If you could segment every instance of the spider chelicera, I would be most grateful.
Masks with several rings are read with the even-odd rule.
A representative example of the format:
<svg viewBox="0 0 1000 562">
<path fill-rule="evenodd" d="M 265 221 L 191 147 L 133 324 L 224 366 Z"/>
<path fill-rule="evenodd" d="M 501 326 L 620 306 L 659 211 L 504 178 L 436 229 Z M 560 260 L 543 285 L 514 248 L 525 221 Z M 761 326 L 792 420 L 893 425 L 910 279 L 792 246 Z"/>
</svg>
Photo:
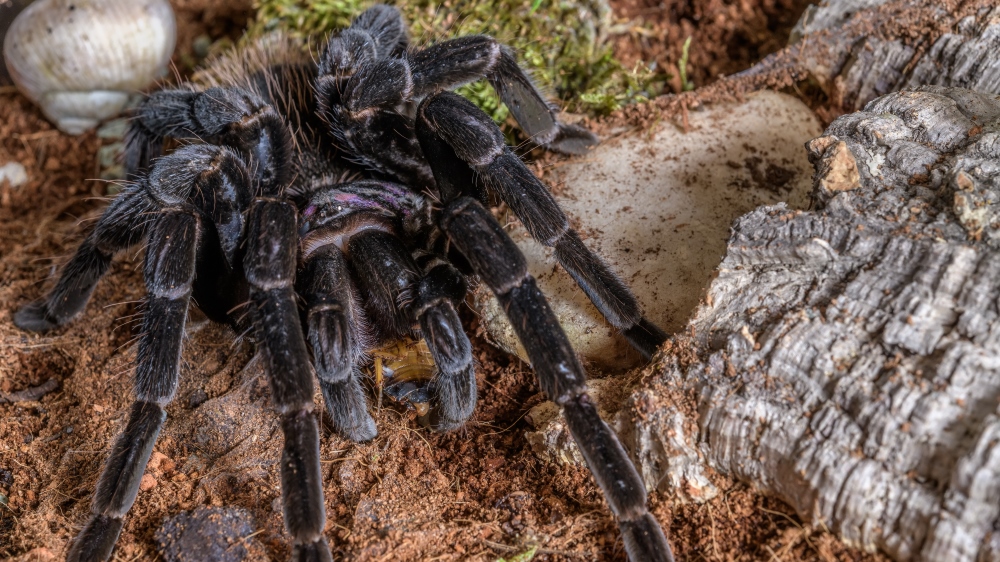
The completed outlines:
<svg viewBox="0 0 1000 562">
<path fill-rule="evenodd" d="M 132 181 L 111 203 L 44 300 L 23 306 L 14 317 L 19 327 L 39 332 L 65 323 L 81 311 L 116 252 L 146 241 L 144 276 L 148 294 L 136 359 L 135 401 L 96 486 L 89 519 L 69 549 L 69 561 L 109 559 L 177 387 L 184 329 L 191 298 L 213 320 L 252 329 L 269 380 L 273 403 L 281 418 L 285 444 L 280 465 L 284 522 L 293 540 L 293 560 L 329 560 L 319 456 L 319 433 L 313 399 L 313 379 L 317 376 L 335 430 L 354 442 L 376 437 L 357 368 L 366 348 L 416 333 L 423 337 L 439 370 L 433 379 L 431 424 L 442 431 L 460 427 L 473 412 L 477 397 L 472 349 L 455 309 L 466 296 L 468 276 L 478 278 L 494 292 L 520 339 L 546 395 L 563 407 L 569 427 L 619 523 L 630 560 L 672 560 L 664 533 L 647 509 L 644 485 L 613 432 L 601 419 L 586 391 L 584 370 L 526 266 L 525 259 L 484 204 L 488 195 L 506 202 L 534 238 L 555 249 L 555 255 L 611 324 L 648 358 L 666 335 L 644 317 L 632 292 L 581 240 L 543 183 L 528 170 L 487 115 L 449 89 L 484 77 L 493 85 L 523 130 L 538 144 L 565 153 L 584 153 L 598 140 L 589 130 L 562 123 L 517 63 L 510 49 L 487 36 L 466 36 L 410 51 L 404 22 L 396 9 L 378 4 L 328 40 L 316 63 L 300 42 L 273 38 L 214 64 L 201 82 L 152 93 L 137 109 L 126 138 L 125 166 Z M 181 147 L 161 157 L 167 138 L 181 141 Z"/>
</svg>

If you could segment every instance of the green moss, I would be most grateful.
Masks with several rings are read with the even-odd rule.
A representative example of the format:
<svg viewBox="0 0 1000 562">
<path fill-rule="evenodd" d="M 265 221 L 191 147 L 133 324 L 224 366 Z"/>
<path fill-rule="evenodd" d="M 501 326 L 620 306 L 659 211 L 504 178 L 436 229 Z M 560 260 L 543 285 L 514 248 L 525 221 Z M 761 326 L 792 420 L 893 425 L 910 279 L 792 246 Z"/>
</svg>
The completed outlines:
<svg viewBox="0 0 1000 562">
<path fill-rule="evenodd" d="M 659 93 L 664 84 L 654 81 L 654 73 L 644 66 L 630 71 L 614 58 L 611 47 L 599 37 L 608 15 L 606 5 L 600 0 L 590 3 L 578 3 L 574 0 L 447 0 L 442 3 L 425 0 L 394 2 L 409 23 L 413 42 L 422 44 L 467 34 L 488 34 L 515 48 L 522 66 L 528 70 L 543 91 L 558 98 L 566 110 L 593 113 L 603 113 Z M 374 3 L 368 0 L 256 0 L 257 15 L 248 32 L 251 37 L 279 28 L 302 37 L 321 35 L 348 25 L 353 17 Z M 461 88 L 459 92 L 479 105 L 499 123 L 507 119 L 507 111 L 487 82 L 481 81 Z"/>
</svg>

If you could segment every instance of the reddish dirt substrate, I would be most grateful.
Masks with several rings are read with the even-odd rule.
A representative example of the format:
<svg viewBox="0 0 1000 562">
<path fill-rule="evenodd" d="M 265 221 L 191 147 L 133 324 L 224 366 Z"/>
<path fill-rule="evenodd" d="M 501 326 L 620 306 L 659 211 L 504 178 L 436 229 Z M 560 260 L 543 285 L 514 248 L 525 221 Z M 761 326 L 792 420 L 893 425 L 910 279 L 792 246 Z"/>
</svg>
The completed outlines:
<svg viewBox="0 0 1000 562">
<path fill-rule="evenodd" d="M 42 295 L 58 268 L 105 205 L 106 184 L 97 180 L 96 151 L 102 142 L 93 133 L 73 138 L 57 133 L 26 100 L 7 88 L 0 90 L 0 165 L 13 159 L 27 166 L 30 183 L 16 189 L 0 184 L 0 393 L 24 390 L 54 379 L 60 386 L 39 400 L 0 404 L 0 492 L 7 500 L 0 508 L 0 559 L 51 560 L 63 557 L 65 546 L 87 517 L 91 492 L 111 441 L 122 427 L 130 401 L 130 376 L 142 290 L 141 253 L 118 256 L 83 316 L 68 326 L 39 337 L 14 328 L 10 318 L 18 305 Z M 337 557 L 360 560 L 498 560 L 539 545 L 536 560 L 625 560 L 621 540 L 602 496 L 585 469 L 540 461 L 526 444 L 524 412 L 542 400 L 531 369 L 486 344 L 471 313 L 464 312 L 479 362 L 480 403 L 473 420 L 464 430 L 442 436 L 422 429 L 411 412 L 385 405 L 375 415 L 381 434 L 372 443 L 354 444 L 333 435 L 325 421 L 321 447 L 328 525 L 325 533 Z M 194 314 L 186 343 L 180 387 L 137 500 L 116 548 L 115 560 L 160 560 L 155 536 L 165 519 L 201 506 L 241 507 L 251 515 L 256 532 L 241 538 L 252 559 L 287 559 L 288 549 L 280 514 L 277 468 L 281 439 L 263 375 L 250 345 L 225 328 L 200 321 Z M 803 5 L 802 0 L 678 1 L 623 0 L 615 5 L 619 18 L 630 18 L 646 32 L 619 37 L 617 47 L 625 60 L 657 60 L 661 66 L 675 64 L 683 38 L 693 34 L 692 78 L 700 86 L 717 75 L 741 69 L 782 44 Z M 679 559 L 738 560 L 869 560 L 875 557 L 845 548 L 828 534 L 804 526 L 785 505 L 733 484 L 722 497 L 700 506 L 674 506 L 670 498 L 653 493 L 649 506 L 669 533 Z M 192 38 L 204 34 L 236 37 L 248 11 L 245 3 L 226 2 L 208 12 L 203 1 L 177 0 L 181 28 L 178 67 L 184 69 Z"/>
</svg>

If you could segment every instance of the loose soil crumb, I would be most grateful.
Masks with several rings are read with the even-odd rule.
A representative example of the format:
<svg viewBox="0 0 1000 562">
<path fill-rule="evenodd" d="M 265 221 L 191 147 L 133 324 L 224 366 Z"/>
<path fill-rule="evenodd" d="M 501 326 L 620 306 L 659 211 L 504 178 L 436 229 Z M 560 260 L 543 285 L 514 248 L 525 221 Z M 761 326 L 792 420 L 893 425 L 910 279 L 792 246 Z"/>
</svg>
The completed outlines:
<svg viewBox="0 0 1000 562">
<path fill-rule="evenodd" d="M 39 298 L 104 206 L 109 184 L 100 181 L 96 154 L 101 142 L 93 133 L 74 138 L 59 134 L 27 101 L 8 88 L 0 90 L 0 164 L 14 159 L 28 168 L 30 183 L 16 189 L 0 184 L 0 390 L 8 395 L 56 379 L 60 386 L 37 401 L 0 404 L 0 559 L 57 560 L 87 517 L 92 490 L 113 438 L 122 429 L 129 404 L 136 333 L 143 295 L 140 252 L 117 257 L 83 315 L 68 326 L 38 337 L 14 327 L 10 317 L 23 302 Z M 531 369 L 487 344 L 471 312 L 463 311 L 479 364 L 480 403 L 472 421 L 463 430 L 441 436 L 421 428 L 413 412 L 385 405 L 374 413 L 381 435 L 370 443 L 353 444 L 333 434 L 324 419 L 321 453 L 328 524 L 325 532 L 336 557 L 360 560 L 498 560 L 538 547 L 536 560 L 625 560 L 621 539 L 601 493 L 586 469 L 540 462 L 526 442 L 524 414 L 543 399 Z M 116 550 L 120 560 L 161 560 L 157 539 L 173 529 L 164 523 L 184 511 L 224 506 L 249 512 L 256 526 L 251 559 L 287 559 L 290 550 L 281 519 L 278 470 L 281 436 L 262 372 L 249 341 L 191 314 L 179 389 Z M 729 5 L 717 0 L 657 3 L 627 0 L 613 5 L 621 18 L 638 18 L 656 34 L 620 39 L 620 56 L 675 64 L 684 36 L 693 35 L 691 77 L 699 86 L 720 73 L 743 69 L 764 53 L 779 47 L 802 5 L 801 0 L 749 0 Z M 667 497 L 652 493 L 649 506 L 670 534 L 678 559 L 739 560 L 874 560 L 879 558 L 848 549 L 827 534 L 804 526 L 787 506 L 732 483 L 725 494 L 704 505 L 676 505 Z M 182 73 L 195 36 L 236 37 L 246 15 L 247 2 L 213 3 L 177 0 L 181 40 L 176 66 Z"/>
</svg>

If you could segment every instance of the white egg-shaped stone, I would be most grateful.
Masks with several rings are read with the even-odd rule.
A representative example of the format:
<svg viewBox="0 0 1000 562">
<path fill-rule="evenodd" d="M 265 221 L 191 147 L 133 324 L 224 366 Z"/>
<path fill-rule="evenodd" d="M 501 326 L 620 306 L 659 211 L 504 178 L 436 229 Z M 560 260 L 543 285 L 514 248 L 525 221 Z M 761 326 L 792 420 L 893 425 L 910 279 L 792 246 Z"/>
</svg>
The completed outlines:
<svg viewBox="0 0 1000 562">
<path fill-rule="evenodd" d="M 589 248 L 604 258 L 634 291 L 648 318 L 670 333 L 683 329 L 722 259 L 733 220 L 759 206 L 783 201 L 800 210 L 808 205 L 813 173 L 803 144 L 823 131 L 814 113 L 802 101 L 787 95 L 766 91 L 749 96 L 744 103 L 714 105 L 702 111 L 690 111 L 688 132 L 670 123 L 605 140 L 588 155 L 563 163 L 545 179 L 560 187 L 556 198 Z M 526 256 L 529 270 L 536 279 L 577 352 L 591 365 L 609 373 L 641 363 L 641 358 L 594 307 L 569 274 L 556 264 L 552 250 L 531 239 L 519 222 L 509 227 L 509 233 Z M 480 285 L 472 299 L 493 342 L 525 359 L 524 352 L 502 310 L 487 288 Z"/>
<path fill-rule="evenodd" d="M 9 73 L 21 92 L 41 107 L 46 116 L 61 130 L 70 134 L 79 134 L 120 113 L 128 103 L 129 95 L 146 87 L 163 75 L 174 48 L 176 39 L 176 21 L 168 0 L 37 0 L 18 15 L 8 30 L 3 45 L 4 59 Z"/>
</svg>

